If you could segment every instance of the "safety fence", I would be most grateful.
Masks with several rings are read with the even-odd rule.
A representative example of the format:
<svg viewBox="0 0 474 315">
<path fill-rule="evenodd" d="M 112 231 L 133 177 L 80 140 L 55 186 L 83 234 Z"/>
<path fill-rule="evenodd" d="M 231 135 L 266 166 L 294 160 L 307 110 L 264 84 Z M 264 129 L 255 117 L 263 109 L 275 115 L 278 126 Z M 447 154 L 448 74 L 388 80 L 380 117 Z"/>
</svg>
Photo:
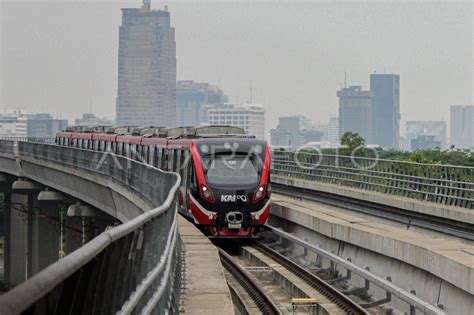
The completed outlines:
<svg viewBox="0 0 474 315">
<path fill-rule="evenodd" d="M 472 209 L 474 208 L 474 167 L 467 167 L 433 164 L 428 164 L 369 158 L 349 156 L 319 154 L 304 152 L 293 152 L 273 150 L 272 155 L 272 174 L 282 176 L 345 186 L 366 190 L 442 204 Z"/>
<path fill-rule="evenodd" d="M 157 207 L 121 225 L 110 228 L 83 246 L 0 297 L 0 314 L 35 313 L 73 314 L 114 313 L 128 314 L 143 313 L 178 313 L 181 284 L 181 266 L 182 244 L 177 232 L 176 209 L 176 193 L 181 179 L 178 174 L 161 171 L 151 166 L 113 155 L 93 151 L 61 147 L 42 143 L 22 142 L 12 143 L 12 141 L 0 140 L 0 154 L 4 157 L 9 155 L 13 159 L 16 151 L 17 160 L 27 159 L 30 164 L 36 161 L 45 161 L 83 172 L 93 173 L 108 181 L 134 191 L 138 196 Z"/>
</svg>

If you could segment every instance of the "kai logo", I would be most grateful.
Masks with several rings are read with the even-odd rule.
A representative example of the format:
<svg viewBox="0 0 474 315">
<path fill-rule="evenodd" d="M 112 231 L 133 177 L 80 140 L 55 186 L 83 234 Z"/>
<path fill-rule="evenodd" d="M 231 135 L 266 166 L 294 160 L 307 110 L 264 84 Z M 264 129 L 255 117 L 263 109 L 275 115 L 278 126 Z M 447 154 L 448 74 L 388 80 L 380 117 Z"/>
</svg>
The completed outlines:
<svg viewBox="0 0 474 315">
<path fill-rule="evenodd" d="M 243 202 L 247 202 L 247 197 L 244 195 L 221 195 L 221 202 L 235 202 L 238 200 L 242 201 Z"/>
</svg>

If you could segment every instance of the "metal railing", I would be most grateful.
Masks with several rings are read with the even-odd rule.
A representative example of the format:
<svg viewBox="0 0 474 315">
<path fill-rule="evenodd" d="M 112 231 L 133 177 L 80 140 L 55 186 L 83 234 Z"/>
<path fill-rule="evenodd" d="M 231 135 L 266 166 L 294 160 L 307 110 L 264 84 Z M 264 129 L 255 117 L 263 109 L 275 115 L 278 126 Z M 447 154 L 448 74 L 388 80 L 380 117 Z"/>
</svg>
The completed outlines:
<svg viewBox="0 0 474 315">
<path fill-rule="evenodd" d="M 396 297 L 409 305 L 410 315 L 415 315 L 417 310 L 424 314 L 436 314 L 441 315 L 446 313 L 441 309 L 428 303 L 417 297 L 414 291 L 410 292 L 403 289 L 392 283 L 390 279 L 380 277 L 370 272 L 370 268 L 362 268 L 352 263 L 350 259 L 346 260 L 330 252 L 312 244 L 280 229 L 267 224 L 266 226 L 271 232 L 279 237 L 279 244 L 283 244 L 281 239 L 284 239 L 303 248 L 306 255 L 308 251 L 313 252 L 317 255 L 316 262 L 321 258 L 328 259 L 331 263 L 329 269 L 330 272 L 335 272 L 337 267 L 341 267 L 347 270 L 347 274 L 339 279 L 350 280 L 355 274 L 365 280 L 365 286 L 355 290 L 367 292 L 370 288 L 370 283 L 382 289 L 386 292 L 387 302 L 390 302 L 392 296 Z M 376 301 L 370 303 L 374 306 L 383 304 L 384 300 Z M 333 283 L 338 280 L 332 280 Z"/>
<path fill-rule="evenodd" d="M 92 173 L 134 191 L 137 196 L 153 204 L 157 207 L 125 223 L 109 229 L 78 249 L 0 297 L 0 314 L 16 314 L 21 312 L 36 313 L 120 313 L 124 314 L 139 313 L 178 313 L 181 276 L 181 266 L 182 244 L 177 232 L 176 209 L 176 194 L 180 181 L 179 174 L 164 172 L 148 165 L 113 155 L 100 152 L 27 142 L 18 142 L 18 160 L 26 159 L 31 163 L 44 161 L 58 164 L 76 170 Z M 13 156 L 13 149 L 16 145 L 0 139 L 0 154 Z"/>
<path fill-rule="evenodd" d="M 55 142 L 55 138 L 51 138 L 35 137 L 10 137 L 2 136 L 1 138 L 0 136 L 0 140 L 16 141 L 31 142 L 39 143 L 54 144 Z"/>
<path fill-rule="evenodd" d="M 474 209 L 474 167 L 467 167 L 433 164 L 428 164 L 349 156 L 317 154 L 305 152 L 291 152 L 274 150 L 272 154 L 272 174 L 288 177 L 339 185 L 404 197 L 447 205 Z"/>
</svg>

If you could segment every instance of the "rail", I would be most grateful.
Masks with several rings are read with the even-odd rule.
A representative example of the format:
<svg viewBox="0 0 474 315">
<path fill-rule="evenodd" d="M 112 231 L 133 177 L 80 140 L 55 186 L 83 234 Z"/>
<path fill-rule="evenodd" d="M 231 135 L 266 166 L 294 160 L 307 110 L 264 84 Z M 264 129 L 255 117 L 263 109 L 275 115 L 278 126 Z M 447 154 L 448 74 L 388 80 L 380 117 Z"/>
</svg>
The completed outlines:
<svg viewBox="0 0 474 315">
<path fill-rule="evenodd" d="M 293 152 L 274 150 L 272 154 L 272 173 L 281 176 L 344 186 L 431 202 L 435 203 L 472 209 L 474 208 L 474 167 L 468 167 L 434 164 L 428 164 L 379 159 L 348 156 L 317 154 L 305 152 Z"/>
<path fill-rule="evenodd" d="M 369 284 L 371 283 L 387 292 L 387 296 L 392 296 L 396 297 L 410 306 L 410 314 L 415 314 L 416 309 L 424 314 L 436 314 L 441 315 L 446 313 L 444 311 L 422 300 L 415 295 L 397 286 L 388 280 L 378 276 L 361 267 L 355 265 L 355 264 L 319 247 L 309 243 L 290 234 L 280 229 L 274 227 L 267 224 L 266 227 L 274 234 L 281 238 L 285 239 L 291 243 L 295 244 L 302 247 L 306 250 L 311 251 L 322 257 L 328 259 L 331 263 L 334 269 L 336 265 L 342 267 L 348 271 L 348 275 L 356 275 L 366 280 L 365 290 L 369 288 Z"/>
<path fill-rule="evenodd" d="M 228 254 L 223 250 L 219 248 L 219 253 L 222 262 L 224 266 L 227 270 L 248 292 L 262 313 L 263 314 L 283 314 L 277 305 L 260 285 L 254 281 L 247 271 L 242 267 Z"/>
<path fill-rule="evenodd" d="M 177 233 L 176 212 L 176 193 L 181 179 L 178 174 L 161 171 L 153 167 L 126 158 L 100 152 L 62 147 L 43 143 L 0 141 L 0 154 L 19 160 L 26 159 L 30 162 L 37 160 L 47 161 L 83 171 L 97 174 L 106 180 L 132 190 L 139 196 L 157 207 L 127 222 L 107 230 L 83 246 L 16 287 L 0 297 L 0 314 L 37 313 L 119 313 L 123 314 L 138 313 L 161 313 L 168 309 L 172 313 L 179 313 L 179 295 L 181 287 L 181 265 L 182 243 Z"/>
</svg>

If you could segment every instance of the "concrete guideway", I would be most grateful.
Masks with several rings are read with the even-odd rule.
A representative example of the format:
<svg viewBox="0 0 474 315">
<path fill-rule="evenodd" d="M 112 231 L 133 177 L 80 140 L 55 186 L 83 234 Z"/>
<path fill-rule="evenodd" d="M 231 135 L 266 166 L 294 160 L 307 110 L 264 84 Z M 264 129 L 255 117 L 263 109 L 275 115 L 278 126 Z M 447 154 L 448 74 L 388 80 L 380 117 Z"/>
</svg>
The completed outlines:
<svg viewBox="0 0 474 315">
<path fill-rule="evenodd" d="M 371 221 L 339 212 L 314 203 L 273 194 L 272 219 L 283 219 L 305 228 L 307 232 L 301 232 L 297 237 L 308 236 L 308 231 L 313 231 L 329 240 L 325 241 L 337 248 L 341 246 L 334 243 L 343 242 L 346 246 L 341 255 L 351 255 L 355 263 L 358 255 L 359 262 L 368 263 L 369 259 L 363 258 L 364 254 L 356 249 L 361 248 L 372 253 L 368 255 L 386 257 L 377 262 L 378 266 L 371 265 L 373 271 L 380 270 L 387 270 L 386 275 L 397 273 L 405 274 L 403 279 L 393 275 L 394 283 L 408 290 L 415 288 L 421 298 L 435 305 L 439 303 L 444 304 L 448 311 L 456 309 L 455 313 L 460 314 L 474 307 L 474 301 L 472 297 L 474 280 L 474 247 L 470 245 L 443 239 Z M 347 245 L 352 245 L 353 249 L 349 249 Z M 409 275 L 412 271 L 416 275 Z"/>
<path fill-rule="evenodd" d="M 191 223 L 179 215 L 178 220 L 178 230 L 184 246 L 184 256 L 185 276 L 183 280 L 183 291 L 181 297 L 181 310 L 188 314 L 211 314 L 216 313 L 217 308 L 219 314 L 234 314 L 234 309 L 230 293 L 219 256 L 218 249 Z"/>
<path fill-rule="evenodd" d="M 382 193 L 358 189 L 340 185 L 329 184 L 315 181 L 310 181 L 301 179 L 297 179 L 276 175 L 272 175 L 271 180 L 275 183 L 283 184 L 289 186 L 313 190 L 340 195 L 363 201 L 381 204 L 405 210 L 452 220 L 472 224 L 474 224 L 474 211 L 469 209 L 430 202 L 426 202 L 410 198 L 400 197 Z"/>
<path fill-rule="evenodd" d="M 108 230 L 82 247 L 66 256 L 13 289 L 8 297 L 9 303 L 0 303 L 6 313 L 12 313 L 38 303 L 46 303 L 48 295 L 77 297 L 73 288 L 87 287 L 77 274 L 85 270 L 91 274 L 91 283 L 98 291 L 78 289 L 79 295 L 90 294 L 90 298 L 73 300 L 84 308 L 116 309 L 122 305 L 122 311 L 146 304 L 145 309 L 157 307 L 160 311 L 178 306 L 177 298 L 183 290 L 183 308 L 194 314 L 210 314 L 217 308 L 224 310 L 221 314 L 234 314 L 233 307 L 217 250 L 207 238 L 190 223 L 178 216 L 179 223 L 174 224 L 175 194 L 180 178 L 176 173 L 164 172 L 133 161 L 129 162 L 130 168 L 116 169 L 110 159 L 100 167 L 96 167 L 102 153 L 84 150 L 62 148 L 57 146 L 41 146 L 30 143 L 19 143 L 21 155 L 10 150 L 0 151 L 0 173 L 0 184 L 4 181 L 20 192 L 41 183 L 58 191 L 40 190 L 43 186 L 38 185 L 38 201 L 48 201 L 65 198 L 69 195 L 88 203 L 69 205 L 68 215 L 85 217 L 96 214 L 97 210 L 90 205 L 121 220 L 125 223 Z M 137 286 L 129 288 L 133 294 L 121 296 L 121 289 L 113 290 L 113 284 L 121 285 L 121 281 L 129 283 L 128 277 L 140 277 Z M 75 307 L 73 303 L 62 303 L 59 298 L 59 307 Z M 139 261 L 134 265 L 130 261 L 147 259 L 143 264 Z M 149 295 L 152 286 L 157 289 L 154 295 Z M 122 165 L 127 165 L 125 158 L 119 158 Z M 11 299 L 11 294 L 19 296 L 17 300 Z M 23 178 L 12 185 L 17 176 Z M 166 240 L 166 247 L 157 244 Z M 137 269 L 127 273 L 128 267 Z M 181 246 L 185 259 L 181 259 Z M 67 290 L 61 291 L 65 282 Z M 179 236 L 174 232 L 177 225 Z M 187 282 L 180 287 L 182 279 Z M 186 264 L 181 269 L 181 262 Z M 50 302 L 49 307 L 56 307 Z M 105 266 L 109 261 L 114 263 Z"/>
</svg>

